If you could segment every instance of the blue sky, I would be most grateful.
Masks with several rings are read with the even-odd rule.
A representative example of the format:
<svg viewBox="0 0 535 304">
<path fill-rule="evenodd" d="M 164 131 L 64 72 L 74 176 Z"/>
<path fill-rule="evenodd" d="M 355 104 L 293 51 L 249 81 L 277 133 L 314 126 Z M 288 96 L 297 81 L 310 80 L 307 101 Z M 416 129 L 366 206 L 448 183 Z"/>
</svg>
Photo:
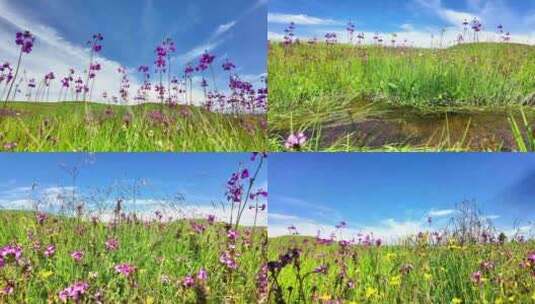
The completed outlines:
<svg viewBox="0 0 535 304">
<path fill-rule="evenodd" d="M 103 191 L 113 184 L 115 189 L 133 185 L 134 181 L 145 181 L 138 194 L 138 206 L 171 197 L 178 193 L 185 197 L 184 207 L 188 210 L 198 210 L 208 212 L 213 202 L 217 203 L 225 201 L 225 183 L 230 176 L 241 164 L 250 166 L 249 153 L 100 153 L 94 154 L 72 153 L 0 153 L 0 206 L 6 208 L 26 207 L 32 184 L 37 182 L 36 197 L 50 197 L 62 193 L 71 193 L 69 189 L 72 185 L 70 176 L 64 168 L 80 167 L 80 173 L 75 187 L 87 196 L 91 195 L 95 189 Z M 267 172 L 262 170 L 258 180 L 258 186 L 267 188 Z M 117 191 L 110 198 L 113 202 L 118 195 Z M 212 210 L 215 214 L 225 213 L 221 210 Z M 226 214 L 221 214 L 222 219 Z"/>
<path fill-rule="evenodd" d="M 297 23 L 296 35 L 303 37 L 317 37 L 321 39 L 326 32 L 338 32 L 340 41 L 348 40 L 344 27 L 350 19 L 355 24 L 358 32 L 364 32 L 366 37 L 371 38 L 374 32 L 378 32 L 389 40 L 388 33 L 398 33 L 401 40 L 406 38 L 418 46 L 429 46 L 431 32 L 438 37 L 441 28 L 447 28 L 446 40 L 454 39 L 461 30 L 461 23 L 466 18 L 470 20 L 476 17 L 480 19 L 484 27 L 483 39 L 494 39 L 493 33 L 499 23 L 504 25 L 506 31 L 511 31 L 514 41 L 525 43 L 528 39 L 532 44 L 535 33 L 535 1 L 515 0 L 385 0 L 368 1 L 336 0 L 327 1 L 317 0 L 296 0 L 292 1 L 278 0 L 271 0 L 269 4 L 268 27 L 270 39 L 279 39 L 286 25 L 291 21 Z"/>
<path fill-rule="evenodd" d="M 500 229 L 510 231 L 517 220 L 525 230 L 530 221 L 535 220 L 535 212 L 532 207 L 535 202 L 535 155 L 525 154 L 501 154 L 469 153 L 455 154 L 444 153 L 384 154 L 380 153 L 334 154 L 277 154 L 271 156 L 269 173 L 270 199 L 269 230 L 271 235 L 285 234 L 290 224 L 294 224 L 302 233 L 315 235 L 318 228 L 324 233 L 331 231 L 333 226 L 342 220 L 347 221 L 352 229 L 382 234 L 387 238 L 425 228 L 427 216 L 433 216 L 436 227 L 443 226 L 454 213 L 455 204 L 465 200 L 476 200 L 480 209 Z"/>
<path fill-rule="evenodd" d="M 258 75 L 266 72 L 266 26 L 267 0 L 232 0 L 228 1 L 192 0 L 173 1 L 169 0 L 111 1 L 98 0 L 92 1 L 40 1 L 28 0 L 14 1 L 0 0 L 0 39 L 2 47 L 0 51 L 0 60 L 9 60 L 13 62 L 18 54 L 12 52 L 14 35 L 17 30 L 28 29 L 36 34 L 37 40 L 33 51 L 23 65 L 31 73 L 42 74 L 50 68 L 63 75 L 69 66 L 82 70 L 89 56 L 84 54 L 87 41 L 93 33 L 101 32 L 104 37 L 102 54 L 105 70 L 101 73 L 110 75 L 99 77 L 116 82 L 106 87 L 111 91 L 114 84 L 117 91 L 119 77 L 115 71 L 119 64 L 134 70 L 141 64 L 152 64 L 154 60 L 154 49 L 164 38 L 169 37 L 176 41 L 177 49 L 173 69 L 182 72 L 184 64 L 195 59 L 206 49 L 218 55 L 216 71 L 219 71 L 224 58 L 231 58 L 239 68 L 239 74 L 252 81 L 258 81 Z M 221 84 L 226 73 L 221 72 Z M 100 87 L 104 88 L 106 81 L 102 80 Z"/>
</svg>

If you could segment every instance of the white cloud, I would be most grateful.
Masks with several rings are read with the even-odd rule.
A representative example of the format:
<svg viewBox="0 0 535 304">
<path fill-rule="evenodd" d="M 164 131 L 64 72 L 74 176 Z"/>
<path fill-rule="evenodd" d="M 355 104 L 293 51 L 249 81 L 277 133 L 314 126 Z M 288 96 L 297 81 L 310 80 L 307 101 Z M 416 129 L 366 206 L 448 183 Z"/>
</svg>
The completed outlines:
<svg viewBox="0 0 535 304">
<path fill-rule="evenodd" d="M 456 212 L 454 209 L 443 209 L 441 210 L 432 210 L 429 212 L 429 216 L 434 217 L 442 217 L 450 215 Z"/>
<path fill-rule="evenodd" d="M 215 32 L 215 36 L 218 36 L 228 31 L 235 26 L 237 22 L 236 21 L 232 21 L 221 25 L 217 28 Z"/>
<path fill-rule="evenodd" d="M 327 19 L 310 16 L 303 14 L 290 14 L 268 13 L 268 22 L 270 23 L 289 24 L 291 21 L 298 25 L 342 25 L 345 23 L 332 19 Z"/>
</svg>

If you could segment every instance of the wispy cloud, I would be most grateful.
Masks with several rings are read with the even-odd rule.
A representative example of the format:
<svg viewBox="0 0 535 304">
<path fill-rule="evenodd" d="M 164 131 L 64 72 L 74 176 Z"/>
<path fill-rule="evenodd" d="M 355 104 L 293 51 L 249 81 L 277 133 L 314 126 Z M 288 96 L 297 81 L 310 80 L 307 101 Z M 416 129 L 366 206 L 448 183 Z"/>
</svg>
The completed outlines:
<svg viewBox="0 0 535 304">
<path fill-rule="evenodd" d="M 453 209 L 443 209 L 441 210 L 431 210 L 428 215 L 432 217 L 442 217 L 451 215 L 455 213 L 457 211 Z"/>
<path fill-rule="evenodd" d="M 343 25 L 344 23 L 340 21 L 332 19 L 328 19 L 310 16 L 303 14 L 290 14 L 272 13 L 268 13 L 268 22 L 271 23 L 288 24 L 292 22 L 299 25 Z"/>
<path fill-rule="evenodd" d="M 225 33 L 235 26 L 237 22 L 238 21 L 233 21 L 226 23 L 219 26 L 218 27 L 216 30 L 214 35 L 217 36 L 218 36 Z"/>
</svg>

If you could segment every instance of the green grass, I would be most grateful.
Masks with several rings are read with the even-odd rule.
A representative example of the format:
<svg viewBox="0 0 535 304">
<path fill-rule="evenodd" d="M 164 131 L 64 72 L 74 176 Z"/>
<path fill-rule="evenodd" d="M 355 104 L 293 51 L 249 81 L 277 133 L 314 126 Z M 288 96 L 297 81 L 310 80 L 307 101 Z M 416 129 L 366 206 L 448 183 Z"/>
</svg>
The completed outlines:
<svg viewBox="0 0 535 304">
<path fill-rule="evenodd" d="M 143 151 L 265 151 L 267 147 L 267 137 L 265 129 L 264 115 L 241 115 L 237 117 L 218 113 L 211 113 L 196 107 L 163 108 L 164 120 L 151 119 L 149 113 L 160 110 L 160 106 L 152 104 L 128 107 L 124 106 L 109 106 L 101 104 L 88 104 L 89 113 L 87 117 L 82 102 L 43 103 L 9 102 L 7 108 L 8 113 L 4 112 L 0 113 L 0 150 L 41 152 L 50 151 L 84 151 L 97 152 L 120 151 L 124 152 Z M 129 123 L 125 122 L 125 115 L 129 115 Z M 107 108 L 112 111 L 106 113 Z"/>
<path fill-rule="evenodd" d="M 467 44 L 439 50 L 409 48 L 355 47 L 346 45 L 304 44 L 286 46 L 273 42 L 269 47 L 268 65 L 270 89 L 270 109 L 268 115 L 271 137 L 280 144 L 282 136 L 287 136 L 291 130 L 303 130 L 316 134 L 328 123 L 347 120 L 348 110 L 354 110 L 355 105 L 367 104 L 371 107 L 363 107 L 348 114 L 354 119 L 365 118 L 371 115 L 382 115 L 373 112 L 378 108 L 383 111 L 407 109 L 412 113 L 419 112 L 423 115 L 436 112 L 478 113 L 482 111 L 494 113 L 504 113 L 503 118 L 507 123 L 507 113 L 527 104 L 526 112 L 532 112 L 533 98 L 535 91 L 535 47 L 522 45 L 489 43 Z M 310 150 L 371 150 L 365 146 L 344 147 L 345 138 L 341 137 L 336 144 L 316 147 L 313 143 Z M 418 150 L 460 150 L 457 142 L 448 144 L 423 145 L 407 148 Z M 403 144 L 393 142 L 386 150 L 391 146 L 405 151 Z M 272 150 L 283 150 L 281 145 L 274 144 L 272 139 L 270 145 Z M 412 120 L 400 112 L 400 118 Z"/>
<path fill-rule="evenodd" d="M 267 237 L 265 229 L 241 228 L 235 251 L 239 256 L 237 260 L 239 267 L 235 270 L 230 270 L 219 261 L 220 254 L 228 248 L 227 230 L 223 224 L 210 225 L 201 219 L 195 222 L 207 225 L 204 233 L 197 233 L 191 228 L 190 220 L 182 220 L 166 223 L 155 220 L 148 222 L 122 220 L 114 227 L 104 223 L 94 223 L 75 218 L 50 215 L 42 226 L 36 222 L 35 214 L 27 212 L 1 211 L 0 216 L 0 248 L 8 244 L 22 245 L 23 253 L 18 263 L 10 261 L 0 271 L 0 288 L 4 288 L 10 281 L 14 286 L 14 292 L 9 295 L 0 294 L 0 303 L 58 303 L 58 292 L 77 281 L 86 281 L 89 285 L 89 291 L 83 296 L 82 303 L 95 303 L 95 293 L 100 293 L 104 303 L 257 303 L 256 276 L 265 258 L 263 245 Z M 201 267 L 206 269 L 209 278 L 203 283 L 196 283 L 194 288 L 182 287 L 182 279 L 189 274 L 195 276 Z M 126 278 L 115 272 L 114 267 L 119 263 L 129 263 L 137 267 L 133 277 Z M 105 241 L 112 237 L 119 241 L 119 250 L 110 252 L 105 249 Z M 50 258 L 43 256 L 43 249 L 49 244 L 56 244 L 56 254 Z M 81 262 L 76 263 L 70 255 L 75 250 L 82 250 L 86 254 Z"/>
<path fill-rule="evenodd" d="M 423 241 L 392 246 L 351 246 L 344 249 L 336 243 L 329 245 L 316 244 L 315 239 L 302 237 L 269 238 L 269 260 L 277 260 L 280 254 L 286 253 L 288 249 L 299 248 L 301 252 L 297 263 L 292 262 L 281 270 L 277 277 L 279 296 L 287 303 L 296 303 L 301 299 L 299 294 L 301 289 L 306 303 L 454 303 L 456 298 L 463 303 L 535 303 L 535 264 L 526 264 L 528 253 L 535 251 L 535 243 L 531 241 L 524 243 L 513 242 L 502 244 L 477 244 L 461 246 L 453 243 L 436 246 Z M 481 283 L 471 281 L 471 274 L 479 270 L 483 273 Z M 327 274 L 313 273 L 314 268 L 325 264 L 328 268 Z M 494 264 L 494 268 L 486 271 L 482 270 L 481 263 L 488 260 Z M 272 293 L 275 299 L 277 287 L 273 287 Z M 403 269 L 407 269 L 410 264 L 410 271 L 404 273 Z"/>
</svg>

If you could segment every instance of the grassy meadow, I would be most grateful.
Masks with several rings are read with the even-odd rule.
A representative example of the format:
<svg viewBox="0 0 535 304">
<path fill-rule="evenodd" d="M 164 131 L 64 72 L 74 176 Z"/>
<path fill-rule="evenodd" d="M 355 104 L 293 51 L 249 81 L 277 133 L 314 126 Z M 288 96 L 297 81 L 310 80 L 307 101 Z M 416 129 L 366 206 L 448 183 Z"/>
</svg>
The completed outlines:
<svg viewBox="0 0 535 304">
<path fill-rule="evenodd" d="M 303 42 L 290 44 L 270 43 L 268 63 L 270 90 L 270 109 L 268 117 L 272 150 L 285 150 L 284 142 L 289 134 L 303 132 L 308 140 L 301 150 L 429 150 L 433 151 L 454 150 L 460 151 L 471 150 L 487 151 L 504 150 L 523 150 L 522 142 L 532 147 L 535 97 L 535 47 L 505 43 L 467 43 L 443 49 L 428 49 L 401 47 L 355 46 L 344 44 L 307 43 Z M 370 145 L 369 134 L 373 137 L 385 137 Z M 519 132 L 515 133 L 515 126 L 510 120 L 516 120 Z M 526 121 L 522 118 L 521 109 L 524 113 Z"/>
<path fill-rule="evenodd" d="M 257 274 L 261 274 L 261 266 L 265 257 L 264 253 L 267 235 L 265 228 L 241 228 L 237 230 L 237 237 L 233 236 L 234 231 L 224 224 L 205 220 L 141 220 L 132 215 L 117 215 L 113 221 L 103 222 L 97 218 L 85 219 L 29 212 L 1 211 L 0 216 L 0 247 L 3 253 L 0 268 L 0 302 L 5 303 L 167 303 L 253 303 L 262 297 L 261 290 L 257 289 Z M 79 282 L 85 288 L 67 290 L 66 297 L 62 298 L 62 291 Z M 8 246 L 20 249 L 20 255 L 5 253 Z M 233 260 L 237 265 L 223 264 L 224 257 Z"/>
<path fill-rule="evenodd" d="M 94 103 L 89 103 L 86 108 L 78 102 L 45 103 L 39 102 L 9 102 L 8 107 L 0 108 L 0 151 L 93 151 L 120 151 L 124 152 L 143 151 L 263 151 L 267 149 L 267 137 L 265 115 L 238 115 L 210 112 L 198 107 L 178 105 L 174 106 L 151 104 L 132 106 L 109 105 Z"/>
</svg>

